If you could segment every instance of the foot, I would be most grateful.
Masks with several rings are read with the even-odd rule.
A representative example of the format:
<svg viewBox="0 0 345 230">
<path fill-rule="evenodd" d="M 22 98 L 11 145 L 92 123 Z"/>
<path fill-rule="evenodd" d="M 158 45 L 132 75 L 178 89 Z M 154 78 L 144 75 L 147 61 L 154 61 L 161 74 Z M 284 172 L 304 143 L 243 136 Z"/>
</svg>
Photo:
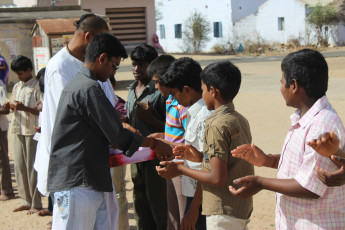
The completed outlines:
<svg viewBox="0 0 345 230">
<path fill-rule="evenodd" d="M 52 229 L 52 221 L 51 221 L 47 223 L 48 229 Z"/>
<path fill-rule="evenodd" d="M 40 216 L 52 216 L 52 212 L 47 209 L 42 209 L 44 210 L 40 210 L 37 214 Z"/>
<path fill-rule="evenodd" d="M 5 194 L 7 195 L 3 194 L 5 195 L 0 195 L 0 201 L 5 201 L 9 200 L 14 199 L 16 198 L 14 193 L 10 193 L 12 194 Z"/>
<path fill-rule="evenodd" d="M 13 212 L 17 212 L 25 210 L 29 210 L 32 208 L 29 206 L 25 206 L 23 205 L 13 210 Z"/>
<path fill-rule="evenodd" d="M 27 214 L 27 215 L 31 215 L 37 213 L 43 209 L 40 209 L 30 208 Z"/>
</svg>

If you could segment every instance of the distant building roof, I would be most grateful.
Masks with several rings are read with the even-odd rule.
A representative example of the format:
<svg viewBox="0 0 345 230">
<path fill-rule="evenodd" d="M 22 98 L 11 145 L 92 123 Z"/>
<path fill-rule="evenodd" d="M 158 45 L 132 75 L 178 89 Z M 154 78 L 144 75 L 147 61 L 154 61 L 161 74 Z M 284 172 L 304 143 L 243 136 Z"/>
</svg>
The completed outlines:
<svg viewBox="0 0 345 230">
<path fill-rule="evenodd" d="M 35 20 L 44 19 L 69 18 L 80 18 L 80 16 L 89 12 L 81 10 L 80 6 L 51 6 L 47 7 L 35 7 L 13 8 L 0 8 L 0 23 L 6 23 L 23 22 L 34 23 L 37 21 Z"/>
<path fill-rule="evenodd" d="M 58 19 L 43 19 L 35 21 L 37 22 L 37 23 L 41 28 L 44 32 L 44 33 L 48 35 L 55 34 L 63 34 L 72 33 L 75 31 L 75 27 L 73 23 L 79 19 L 80 18 L 66 18 L 60 19 L 62 18 Z"/>
</svg>

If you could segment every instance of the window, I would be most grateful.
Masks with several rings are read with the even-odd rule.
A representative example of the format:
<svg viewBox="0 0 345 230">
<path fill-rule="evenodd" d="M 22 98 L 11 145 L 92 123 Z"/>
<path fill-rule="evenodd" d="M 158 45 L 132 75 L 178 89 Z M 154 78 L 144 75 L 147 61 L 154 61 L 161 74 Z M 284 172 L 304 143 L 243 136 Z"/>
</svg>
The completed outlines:
<svg viewBox="0 0 345 230">
<path fill-rule="evenodd" d="M 182 38 L 182 24 L 175 24 L 175 38 Z"/>
<path fill-rule="evenodd" d="M 161 24 L 162 25 L 159 25 L 160 34 L 160 38 L 163 39 L 165 39 L 165 25 Z"/>
<path fill-rule="evenodd" d="M 222 37 L 222 23 L 220 22 L 215 22 L 213 23 L 214 37 L 215 37 L 217 38 Z"/>
<path fill-rule="evenodd" d="M 279 31 L 283 31 L 285 28 L 285 22 L 284 17 L 279 17 L 278 20 L 278 29 Z"/>
</svg>

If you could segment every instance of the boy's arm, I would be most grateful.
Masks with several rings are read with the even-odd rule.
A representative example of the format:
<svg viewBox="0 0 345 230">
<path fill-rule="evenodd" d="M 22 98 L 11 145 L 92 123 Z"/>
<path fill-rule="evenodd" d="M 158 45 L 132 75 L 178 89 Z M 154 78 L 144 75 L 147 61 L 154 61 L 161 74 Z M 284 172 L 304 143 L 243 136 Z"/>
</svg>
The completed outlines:
<svg viewBox="0 0 345 230">
<path fill-rule="evenodd" d="M 6 114 L 4 115 L 9 114 L 10 111 L 11 110 L 7 109 L 0 107 L 0 114 L 2 115 Z"/>
<path fill-rule="evenodd" d="M 229 185 L 229 189 L 232 194 L 246 199 L 256 194 L 264 189 L 283 194 L 292 197 L 316 199 L 320 197 L 318 195 L 304 188 L 294 179 L 284 179 L 266 178 L 258 176 L 247 176 L 234 180 L 234 184 L 240 184 L 244 185 L 241 188 L 237 189 Z"/>
<path fill-rule="evenodd" d="M 23 111 L 31 113 L 35 115 L 39 115 L 39 110 L 36 108 L 31 108 L 26 106 L 21 102 L 16 101 L 14 105 L 14 108 L 17 110 Z"/>
<path fill-rule="evenodd" d="M 195 229 L 195 225 L 197 221 L 199 216 L 199 212 L 200 206 L 202 202 L 202 187 L 200 182 L 198 182 L 194 196 L 190 206 L 187 212 L 182 219 L 180 228 L 183 229 Z"/>
<path fill-rule="evenodd" d="M 253 143 L 251 144 L 246 144 L 239 146 L 235 149 L 231 151 L 233 157 L 239 158 L 243 159 L 252 164 L 259 167 L 265 166 L 266 167 L 274 168 L 278 168 L 278 164 L 280 159 L 280 154 L 271 155 L 271 154 L 267 155 L 259 148 Z"/>
</svg>

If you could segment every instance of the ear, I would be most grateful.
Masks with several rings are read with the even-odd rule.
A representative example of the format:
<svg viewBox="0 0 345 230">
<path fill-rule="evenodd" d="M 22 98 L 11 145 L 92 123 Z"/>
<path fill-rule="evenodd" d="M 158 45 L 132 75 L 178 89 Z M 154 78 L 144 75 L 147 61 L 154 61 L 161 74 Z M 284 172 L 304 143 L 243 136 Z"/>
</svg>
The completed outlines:
<svg viewBox="0 0 345 230">
<path fill-rule="evenodd" d="M 292 79 L 290 83 L 290 88 L 292 91 L 292 93 L 296 94 L 299 90 L 300 88 L 297 81 L 294 79 Z"/>
<path fill-rule="evenodd" d="M 217 95 L 219 95 L 219 90 L 215 88 L 212 86 L 210 86 L 210 90 L 209 90 L 212 95 L 213 98 L 216 98 Z"/>
<path fill-rule="evenodd" d="M 107 60 L 108 62 L 108 55 L 106 53 L 102 53 L 99 57 L 98 59 L 99 63 L 100 64 L 104 64 Z"/>
<path fill-rule="evenodd" d="M 185 90 L 186 90 L 187 93 L 192 89 L 188 86 L 184 86 L 182 90 L 182 91 Z"/>
<path fill-rule="evenodd" d="M 84 37 L 85 42 L 88 44 L 91 40 L 93 36 L 94 35 L 90 32 L 85 32 Z"/>
</svg>

